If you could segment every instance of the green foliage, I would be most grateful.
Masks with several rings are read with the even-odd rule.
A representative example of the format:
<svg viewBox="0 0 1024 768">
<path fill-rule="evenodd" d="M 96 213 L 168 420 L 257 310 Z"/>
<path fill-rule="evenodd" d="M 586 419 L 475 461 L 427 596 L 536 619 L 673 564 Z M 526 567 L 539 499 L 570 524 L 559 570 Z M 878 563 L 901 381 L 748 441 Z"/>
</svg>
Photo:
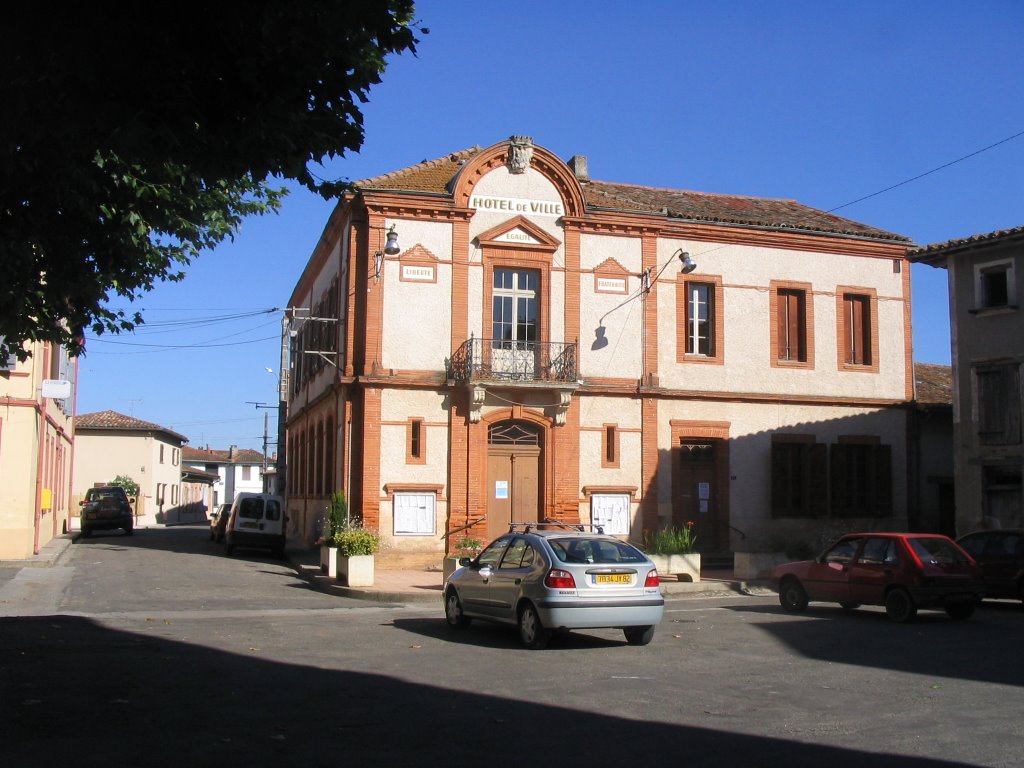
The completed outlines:
<svg viewBox="0 0 1024 768">
<path fill-rule="evenodd" d="M 380 82 L 387 55 L 414 52 L 417 42 L 412 0 L 306 0 L 300 3 L 206 4 L 199 19 L 191 6 L 129 4 L 112 16 L 81 5 L 56 15 L 44 6 L 26 6 L 0 24 L 0 101 L 4 106 L 0 142 L 6 153 L 0 172 L 0 258 L 5 277 L 0 283 L 0 357 L 12 350 L 24 358 L 23 341 L 54 341 L 78 355 L 80 334 L 127 331 L 143 321 L 140 313 L 112 307 L 111 301 L 134 302 L 161 280 L 178 281 L 193 258 L 236 234 L 244 217 L 277 211 L 286 192 L 281 183 L 290 180 L 329 199 L 345 189 L 345 182 L 318 179 L 309 166 L 360 148 L 364 137 L 360 104 L 367 102 L 370 87 Z"/>
<path fill-rule="evenodd" d="M 325 536 L 329 536 L 334 532 L 340 531 L 348 527 L 349 521 L 347 500 L 343 491 L 339 490 L 332 494 L 328 517 L 326 524 Z"/>
<path fill-rule="evenodd" d="M 450 552 L 449 557 L 455 559 L 459 559 L 463 557 L 474 557 L 480 552 L 483 547 L 483 542 L 477 539 L 468 537 L 465 537 L 454 544 Z"/>
<path fill-rule="evenodd" d="M 130 477 L 123 475 L 118 475 L 109 485 L 120 487 L 124 489 L 126 494 L 131 498 L 137 498 L 139 491 L 139 485 Z"/>
<path fill-rule="evenodd" d="M 644 548 L 650 554 L 684 554 L 693 552 L 697 539 L 694 533 L 695 522 L 687 522 L 685 526 L 679 527 L 672 526 L 650 533 L 645 532 L 644 541 Z"/>
<path fill-rule="evenodd" d="M 336 547 L 340 556 L 374 555 L 380 548 L 380 537 L 374 532 L 358 526 L 349 525 L 349 526 L 334 532 L 327 538 L 328 546 Z"/>
</svg>

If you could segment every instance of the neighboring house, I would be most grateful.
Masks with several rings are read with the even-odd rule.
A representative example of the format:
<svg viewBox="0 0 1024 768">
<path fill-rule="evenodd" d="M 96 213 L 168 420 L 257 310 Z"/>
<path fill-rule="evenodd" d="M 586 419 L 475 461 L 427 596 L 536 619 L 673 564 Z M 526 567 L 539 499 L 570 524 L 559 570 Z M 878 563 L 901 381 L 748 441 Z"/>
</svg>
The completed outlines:
<svg viewBox="0 0 1024 768">
<path fill-rule="evenodd" d="M 263 453 L 250 449 L 241 449 L 231 445 L 228 450 L 215 450 L 208 448 L 199 448 L 185 447 L 184 452 L 184 463 L 190 467 L 199 468 L 218 477 L 212 486 L 212 494 L 211 509 L 220 504 L 231 503 L 238 492 L 264 492 L 264 480 L 263 476 L 265 459 Z"/>
<path fill-rule="evenodd" d="M 708 555 L 810 543 L 849 529 L 904 529 L 908 523 L 907 421 L 913 390 L 908 238 L 786 200 L 691 192 L 591 180 L 584 156 L 564 161 L 525 136 L 471 149 L 358 182 L 341 198 L 290 297 L 287 327 L 291 365 L 282 387 L 287 403 L 286 477 L 291 536 L 311 541 L 333 490 L 345 490 L 352 513 L 383 535 L 382 566 L 438 563 L 449 536 L 485 539 L 507 530 L 510 521 L 582 521 L 637 540 L 656 528 L 694 524 L 699 548 Z"/>
<path fill-rule="evenodd" d="M 181 522 L 182 490 L 182 470 L 181 453 L 186 437 L 168 428 L 110 410 L 78 415 L 75 420 L 76 451 L 73 490 L 77 498 L 82 498 L 89 487 L 109 483 L 119 476 L 131 478 L 139 487 L 139 496 L 134 504 L 137 526 Z"/>
<path fill-rule="evenodd" d="M 1024 226 L 931 245 L 911 251 L 911 260 L 948 270 L 953 370 L 953 413 L 955 444 L 956 528 L 960 535 L 976 528 L 1003 527 L 1024 527 L 1022 504 L 1022 468 L 1023 464 L 1021 370 L 1024 361 L 1024 313 L 1020 305 L 1024 292 Z"/>
<path fill-rule="evenodd" d="M 952 408 L 952 367 L 945 365 L 915 363 L 915 399 L 909 426 L 912 476 L 911 500 L 908 518 L 909 530 L 941 533 L 953 536 L 956 531 L 954 485 L 954 446 Z"/>
<path fill-rule="evenodd" d="M 74 438 L 72 425 L 77 393 L 77 365 L 61 346 L 35 342 L 28 345 L 30 356 L 25 362 L 18 362 L 15 355 L 0 359 L 0 559 L 23 559 L 39 552 L 43 545 L 69 528 L 69 513 L 72 508 L 71 489 L 71 473 L 74 451 Z M 70 395 L 61 399 L 46 396 L 43 390 L 43 380 L 71 383 Z"/>
</svg>

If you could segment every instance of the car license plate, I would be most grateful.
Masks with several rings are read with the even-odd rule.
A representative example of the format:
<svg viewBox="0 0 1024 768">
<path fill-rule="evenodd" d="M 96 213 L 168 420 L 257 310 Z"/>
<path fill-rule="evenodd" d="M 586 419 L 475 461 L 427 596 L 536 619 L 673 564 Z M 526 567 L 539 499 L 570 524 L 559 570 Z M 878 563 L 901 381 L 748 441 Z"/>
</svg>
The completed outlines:
<svg viewBox="0 0 1024 768">
<path fill-rule="evenodd" d="M 631 574 L 598 574 L 594 576 L 594 584 L 630 584 L 632 580 Z"/>
</svg>

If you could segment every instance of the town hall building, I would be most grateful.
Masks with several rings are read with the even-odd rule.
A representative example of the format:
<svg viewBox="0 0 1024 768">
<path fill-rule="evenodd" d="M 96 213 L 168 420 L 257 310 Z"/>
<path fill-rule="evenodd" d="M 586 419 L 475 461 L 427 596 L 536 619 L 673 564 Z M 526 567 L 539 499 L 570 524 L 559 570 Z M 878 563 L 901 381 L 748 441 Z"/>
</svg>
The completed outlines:
<svg viewBox="0 0 1024 768">
<path fill-rule="evenodd" d="M 435 564 L 464 535 L 484 541 L 507 530 L 510 522 L 553 520 L 599 524 L 607 531 L 640 542 L 651 530 L 693 524 L 700 551 L 711 554 L 809 547 L 851 529 L 902 529 L 908 524 L 907 407 L 913 396 L 908 238 L 786 200 L 703 193 L 592 180 L 584 156 L 562 159 L 522 135 L 485 148 L 473 148 L 355 183 L 337 205 L 291 296 L 285 327 L 290 363 L 282 387 L 287 400 L 284 479 L 291 535 L 311 543 L 334 491 L 345 491 L 351 514 L 383 536 L 380 567 Z"/>
</svg>

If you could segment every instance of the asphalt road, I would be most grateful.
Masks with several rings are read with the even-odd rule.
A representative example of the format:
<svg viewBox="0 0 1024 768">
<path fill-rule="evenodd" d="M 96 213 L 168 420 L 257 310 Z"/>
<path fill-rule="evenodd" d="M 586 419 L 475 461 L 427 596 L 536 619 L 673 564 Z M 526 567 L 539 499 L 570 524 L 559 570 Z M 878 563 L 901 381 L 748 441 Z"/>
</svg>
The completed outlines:
<svg viewBox="0 0 1024 768">
<path fill-rule="evenodd" d="M 798 616 L 783 613 L 774 597 L 697 598 L 673 600 L 651 646 L 629 647 L 618 630 L 571 634 L 540 653 L 520 648 L 515 630 L 476 623 L 463 633 L 447 628 L 440 605 L 377 604 L 325 595 L 310 589 L 287 564 L 251 553 L 228 559 L 199 526 L 97 535 L 75 543 L 58 567 L 23 570 L 0 583 L 0 766 L 244 766 L 565 765 L 778 766 L 919 768 L 925 766 L 1024 766 L 1024 666 L 1019 662 L 1024 613 L 1017 603 L 992 603 L 967 622 L 952 622 L 942 613 L 924 611 L 912 625 L 892 625 L 879 608 L 848 613 L 823 605 Z"/>
</svg>

